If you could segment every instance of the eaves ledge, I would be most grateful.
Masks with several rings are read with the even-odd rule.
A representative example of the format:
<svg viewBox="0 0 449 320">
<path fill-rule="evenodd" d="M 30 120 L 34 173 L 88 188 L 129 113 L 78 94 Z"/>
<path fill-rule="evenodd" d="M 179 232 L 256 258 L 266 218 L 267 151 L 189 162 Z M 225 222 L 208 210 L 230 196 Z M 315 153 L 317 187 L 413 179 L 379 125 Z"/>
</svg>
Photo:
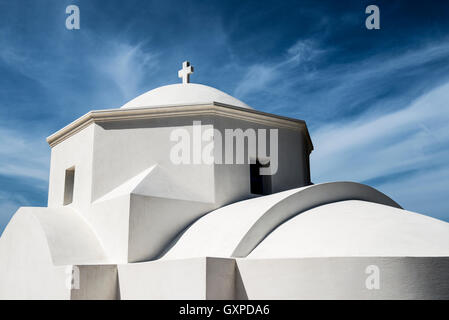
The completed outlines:
<svg viewBox="0 0 449 320">
<path fill-rule="evenodd" d="M 296 130 L 304 131 L 309 144 L 309 151 L 313 151 L 313 146 L 305 121 L 281 116 L 250 109 L 233 106 L 215 102 L 210 103 L 190 105 L 165 106 L 146 108 L 124 109 L 93 110 L 82 116 L 68 125 L 51 135 L 47 139 L 48 144 L 53 147 L 86 127 L 92 123 L 102 123 L 112 121 L 143 119 L 171 117 L 213 115 L 228 117 L 236 119 L 245 120 L 267 125 Z"/>
</svg>

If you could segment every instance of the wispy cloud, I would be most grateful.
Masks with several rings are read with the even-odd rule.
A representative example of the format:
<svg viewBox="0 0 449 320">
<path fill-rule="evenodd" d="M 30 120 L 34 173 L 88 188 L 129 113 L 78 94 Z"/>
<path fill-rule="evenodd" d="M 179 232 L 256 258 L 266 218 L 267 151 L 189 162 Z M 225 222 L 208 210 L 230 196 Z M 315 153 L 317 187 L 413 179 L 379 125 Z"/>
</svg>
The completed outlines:
<svg viewBox="0 0 449 320">
<path fill-rule="evenodd" d="M 435 217 L 449 222 L 449 201 L 447 200 L 449 175 L 449 166 L 433 168 L 430 166 L 422 170 L 405 175 L 401 179 L 384 181 L 375 185 L 378 189 L 387 194 L 392 196 L 397 202 L 403 205 L 406 209 Z"/>
<path fill-rule="evenodd" d="M 49 155 L 49 148 L 43 139 L 32 138 L 28 135 L 25 135 L 19 131 L 10 129 L 0 128 L 0 175 L 9 176 L 13 176 L 19 178 L 30 178 L 42 181 L 45 186 L 48 179 Z"/>
<path fill-rule="evenodd" d="M 298 68 L 300 66 L 306 69 L 306 64 L 310 63 L 320 54 L 324 52 L 317 48 L 315 43 L 310 40 L 299 40 L 287 50 L 287 52 L 277 61 L 273 62 L 259 63 L 248 66 L 246 72 L 236 88 L 234 94 L 239 97 L 243 98 L 251 94 L 256 94 L 261 91 L 267 90 L 271 90 L 273 83 L 281 77 L 283 77 L 288 73 L 290 69 Z"/>
<path fill-rule="evenodd" d="M 235 95 L 239 97 L 244 97 L 251 93 L 257 92 L 266 88 L 274 81 L 278 78 L 279 74 L 278 70 L 273 66 L 269 66 L 259 64 L 248 67 L 248 70 L 239 84 L 235 90 Z"/>
<path fill-rule="evenodd" d="M 0 237 L 2 233 L 7 224 L 17 209 L 20 204 L 16 201 L 12 199 L 10 194 L 0 192 Z"/>
<path fill-rule="evenodd" d="M 435 187 L 443 187 L 445 191 L 448 187 L 436 181 L 434 185 L 429 180 L 426 184 L 419 177 L 431 173 L 435 177 L 439 176 L 443 180 L 449 171 L 449 130 L 447 124 L 449 120 L 449 83 L 448 83 L 418 98 L 405 108 L 394 112 L 363 115 L 349 121 L 336 121 L 331 125 L 322 126 L 312 134 L 316 148 L 311 157 L 313 178 L 314 182 L 342 180 L 353 180 L 378 186 L 398 185 L 398 192 L 385 186 L 390 192 L 401 194 L 403 199 L 407 191 L 419 188 L 420 194 L 424 197 L 435 191 Z M 403 180 L 411 180 L 415 186 L 411 186 Z M 440 203 L 440 206 L 449 208 L 448 204 Z M 402 181 L 401 187 L 397 182 Z"/>
<path fill-rule="evenodd" d="M 125 99 L 131 99 L 141 92 L 142 87 L 144 84 L 143 80 L 147 78 L 158 66 L 158 54 L 148 52 L 143 49 L 143 42 L 136 45 L 131 45 L 127 43 L 119 42 L 115 42 L 106 43 L 106 47 L 103 49 L 104 55 L 95 56 L 90 59 L 92 66 L 106 77 L 113 81 L 118 88 Z"/>
<path fill-rule="evenodd" d="M 41 139 L 31 137 L 18 130 L 0 128 L 0 231 L 0 235 L 13 214 L 20 206 L 35 205 L 44 205 L 46 202 L 46 196 L 48 184 L 49 166 L 50 151 L 43 138 Z"/>
<path fill-rule="evenodd" d="M 256 63 L 248 66 L 234 92 L 236 96 L 244 100 L 248 99 L 252 106 L 288 116 L 304 118 L 313 127 L 327 121 L 350 116 L 356 116 L 367 111 L 380 110 L 385 111 L 398 110 L 405 107 L 418 96 L 449 80 L 449 44 L 445 42 L 429 42 L 400 50 L 379 51 L 362 59 L 342 59 L 340 49 L 326 44 L 324 39 L 317 38 L 313 40 L 308 39 L 298 41 L 285 52 L 263 63 Z"/>
<path fill-rule="evenodd" d="M 313 123 L 331 121 L 336 118 L 356 116 L 367 111 L 379 110 L 385 112 L 396 110 L 406 107 L 413 99 L 448 80 L 449 68 L 449 45 L 445 43 L 428 43 L 427 45 L 400 52 L 383 52 L 360 61 L 338 64 L 332 64 L 302 75 L 292 82 L 296 82 L 298 100 L 302 102 L 296 111 L 286 106 L 285 111 L 294 116 L 298 116 L 302 114 L 310 115 Z"/>
</svg>

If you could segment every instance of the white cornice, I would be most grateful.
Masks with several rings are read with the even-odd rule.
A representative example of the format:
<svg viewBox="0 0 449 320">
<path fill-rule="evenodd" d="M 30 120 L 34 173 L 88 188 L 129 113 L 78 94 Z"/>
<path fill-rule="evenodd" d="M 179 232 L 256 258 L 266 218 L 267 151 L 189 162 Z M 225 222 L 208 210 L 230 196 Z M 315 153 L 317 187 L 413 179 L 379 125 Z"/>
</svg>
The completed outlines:
<svg viewBox="0 0 449 320">
<path fill-rule="evenodd" d="M 92 123 L 101 123 L 113 121 L 142 119 L 163 118 L 170 117 L 193 116 L 215 115 L 254 122 L 281 128 L 287 128 L 302 131 L 305 135 L 309 143 L 309 151 L 313 151 L 313 146 L 305 121 L 276 115 L 255 110 L 232 106 L 215 102 L 204 104 L 153 107 L 149 108 L 123 109 L 95 110 L 87 113 L 47 138 L 49 145 L 53 147 Z"/>
</svg>

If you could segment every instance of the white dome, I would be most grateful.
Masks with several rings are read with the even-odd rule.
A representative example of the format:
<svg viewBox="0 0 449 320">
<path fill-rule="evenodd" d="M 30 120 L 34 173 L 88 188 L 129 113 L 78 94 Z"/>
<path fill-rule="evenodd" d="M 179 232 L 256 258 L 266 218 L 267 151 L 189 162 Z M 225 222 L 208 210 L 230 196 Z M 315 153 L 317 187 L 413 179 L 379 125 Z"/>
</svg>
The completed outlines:
<svg viewBox="0 0 449 320">
<path fill-rule="evenodd" d="M 176 84 L 159 87 L 143 94 L 135 98 L 124 105 L 120 108 L 126 109 L 137 108 L 147 108 L 178 105 L 190 105 L 216 102 L 239 107 L 252 109 L 241 101 L 219 90 L 209 86 L 199 84 L 187 83 L 185 84 Z"/>
<path fill-rule="evenodd" d="M 287 197 L 303 189 L 299 188 L 256 198 L 237 202 L 217 209 L 203 216 L 190 226 L 180 237 L 179 241 L 165 254 L 164 259 L 174 259 L 206 256 L 219 257 L 231 257 L 235 249 L 254 224 L 273 206 Z"/>
<path fill-rule="evenodd" d="M 315 257 L 376 256 L 449 256 L 449 223 L 416 213 L 371 202 L 352 200 L 327 204 L 307 211 L 294 217 L 280 226 L 271 233 L 249 254 L 248 258 L 282 258 Z"/>
<path fill-rule="evenodd" d="M 363 256 L 449 256 L 449 223 L 402 209 L 392 200 L 375 189 L 359 184 L 347 182 L 336 182 L 315 185 L 299 188 L 234 203 L 215 210 L 201 217 L 186 230 L 166 253 L 162 259 L 173 259 L 209 256 L 214 257 L 245 257 L 258 259 L 277 258 Z"/>
</svg>

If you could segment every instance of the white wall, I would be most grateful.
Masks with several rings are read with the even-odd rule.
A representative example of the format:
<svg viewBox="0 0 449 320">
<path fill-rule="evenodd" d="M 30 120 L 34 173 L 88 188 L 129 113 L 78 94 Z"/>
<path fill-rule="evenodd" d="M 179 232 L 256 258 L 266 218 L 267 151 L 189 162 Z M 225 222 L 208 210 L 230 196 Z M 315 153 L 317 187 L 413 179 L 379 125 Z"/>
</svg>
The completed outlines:
<svg viewBox="0 0 449 320">
<path fill-rule="evenodd" d="M 67 274 L 66 273 L 66 266 L 54 266 L 51 255 L 45 235 L 38 221 L 31 216 L 24 216 L 20 214 L 15 214 L 5 230 L 0 240 L 0 299 L 70 299 L 70 291 L 66 285 Z"/>
<path fill-rule="evenodd" d="M 106 201 L 94 202 L 87 215 L 86 216 L 86 220 L 91 224 L 97 235 L 110 261 L 116 263 L 126 263 L 128 260 L 129 227 L 130 195 L 123 195 Z"/>
<path fill-rule="evenodd" d="M 65 170 L 73 166 L 75 167 L 75 175 L 73 201 L 71 206 L 77 209 L 82 213 L 87 213 L 91 203 L 92 181 L 92 166 L 94 142 L 94 125 L 92 124 L 52 148 L 51 153 L 50 178 L 49 181 L 48 207 L 58 207 L 63 206 L 65 175 Z"/>
<path fill-rule="evenodd" d="M 157 258 L 177 236 L 181 232 L 201 215 L 213 210 L 213 204 L 190 201 L 131 195 L 131 203 L 129 229 L 128 261 L 133 262 L 146 261 Z"/>
<path fill-rule="evenodd" d="M 127 300 L 132 299 L 195 299 L 206 299 L 206 258 L 199 258 L 197 259 L 176 260 L 168 261 L 155 261 L 140 263 L 122 265 L 118 265 L 120 292 L 121 299 Z"/>
<path fill-rule="evenodd" d="M 77 288 L 73 288 L 71 291 L 71 300 L 113 300 L 120 299 L 120 295 L 118 283 L 118 273 L 116 265 L 82 265 L 80 266 L 74 266 L 79 271 L 79 280 Z"/>
<path fill-rule="evenodd" d="M 146 261 L 157 258 L 178 235 L 185 228 L 197 218 L 218 207 L 243 199 L 254 197 L 250 192 L 250 172 L 248 164 L 221 165 L 217 164 L 187 164 L 175 165 L 170 158 L 170 152 L 176 142 L 170 141 L 170 136 L 174 129 L 184 128 L 193 137 L 192 126 L 194 121 L 201 121 L 202 125 L 209 128 L 216 127 L 225 138 L 224 129 L 274 128 L 241 120 L 219 116 L 197 116 L 173 117 L 165 116 L 160 118 L 112 121 L 92 124 L 53 147 L 52 152 L 49 198 L 49 207 L 61 207 L 63 202 L 65 170 L 75 165 L 74 201 L 69 206 L 79 211 L 95 231 L 111 262 L 116 263 Z M 287 129 L 279 129 L 278 173 L 272 177 L 273 192 L 301 186 L 307 183 L 303 153 L 306 152 L 303 132 Z M 128 191 L 133 194 L 123 195 L 103 201 L 102 197 L 108 194 L 128 181 L 153 166 L 158 170 L 145 181 L 147 190 Z M 210 142 L 203 142 L 204 147 Z"/>
<path fill-rule="evenodd" d="M 239 298 L 245 295 L 250 299 L 449 299 L 449 257 L 338 257 L 334 258 L 304 258 L 282 259 L 237 259 L 238 270 L 245 292 Z M 379 267 L 380 289 L 368 289 L 366 285 L 367 278 L 372 274 L 366 274 L 366 268 L 371 265 Z"/>
<path fill-rule="evenodd" d="M 278 192 L 303 186 L 308 184 L 308 175 L 307 171 L 308 167 L 305 161 L 306 147 L 303 132 L 284 128 L 278 128 L 278 169 L 276 174 L 271 176 L 272 182 L 272 193 Z M 217 202 L 222 205 L 248 198 L 253 197 L 250 191 L 250 169 L 248 164 L 237 164 L 227 165 L 223 164 L 215 166 L 215 185 Z M 269 142 L 269 130 L 277 127 L 264 125 L 236 119 L 221 117 L 216 117 L 214 120 L 214 127 L 220 131 L 223 138 L 223 146 L 224 148 L 225 129 L 235 129 L 239 128 L 244 131 L 249 128 L 256 129 L 267 129 L 267 142 Z M 269 154 L 270 149 L 267 145 L 267 153 Z"/>
<path fill-rule="evenodd" d="M 169 118 L 142 120 L 131 120 L 111 122 L 95 126 L 95 146 L 93 164 L 93 200 L 97 199 L 136 175 L 156 164 L 163 169 L 179 179 L 180 184 L 187 185 L 198 193 L 203 194 L 203 201 L 214 202 L 214 180 L 213 165 L 201 164 L 175 165 L 170 159 L 170 150 L 177 142 L 170 142 L 170 135 L 175 128 L 183 128 L 191 133 L 193 120 L 202 120 L 203 124 L 211 123 L 207 117 L 191 118 L 193 117 Z"/>
<path fill-rule="evenodd" d="M 156 261 L 122 265 L 118 265 L 120 292 L 121 299 L 163 299 L 178 300 L 182 299 L 193 300 L 216 299 L 233 299 L 235 288 L 234 284 L 235 264 L 234 259 L 221 259 L 220 258 L 202 258 Z"/>
</svg>

